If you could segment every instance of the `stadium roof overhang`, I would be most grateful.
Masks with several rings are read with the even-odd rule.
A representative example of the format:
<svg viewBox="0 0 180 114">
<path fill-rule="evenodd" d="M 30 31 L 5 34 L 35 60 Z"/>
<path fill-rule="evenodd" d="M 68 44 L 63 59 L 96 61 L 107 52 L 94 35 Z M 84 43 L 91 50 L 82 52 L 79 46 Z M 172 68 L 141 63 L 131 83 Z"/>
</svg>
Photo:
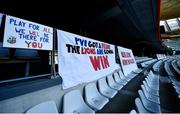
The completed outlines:
<svg viewBox="0 0 180 114">
<path fill-rule="evenodd" d="M 161 5 L 162 3 L 161 8 L 161 20 L 165 20 L 175 18 L 180 17 L 180 1 L 178 0 L 162 0 Z"/>
</svg>

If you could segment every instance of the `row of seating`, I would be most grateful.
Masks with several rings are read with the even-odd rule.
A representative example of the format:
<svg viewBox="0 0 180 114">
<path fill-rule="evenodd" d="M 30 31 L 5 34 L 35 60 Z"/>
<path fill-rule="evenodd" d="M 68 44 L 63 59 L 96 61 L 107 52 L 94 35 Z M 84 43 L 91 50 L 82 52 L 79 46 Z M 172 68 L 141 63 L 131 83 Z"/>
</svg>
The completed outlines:
<svg viewBox="0 0 180 114">
<path fill-rule="evenodd" d="M 9 80 L 18 78 L 22 78 L 32 76 L 46 74 L 50 73 L 51 71 L 48 59 L 44 58 L 41 57 L 43 53 L 44 56 L 44 52 L 42 52 L 41 50 L 40 54 L 37 50 L 19 49 L 14 49 L 2 47 L 2 45 L 4 44 L 0 43 L 0 73 L 1 75 L 0 80 Z M 49 52 L 45 52 L 48 55 Z M 22 70 L 19 70 L 20 69 Z"/>
<path fill-rule="evenodd" d="M 179 99 L 180 97 L 180 80 L 179 82 L 180 76 L 179 78 L 180 75 L 179 74 L 180 70 L 178 64 L 177 64 L 179 60 L 180 59 L 173 59 L 171 58 L 164 63 L 164 68 L 166 72 L 168 75 L 169 79 L 170 79 L 175 90 L 178 96 Z M 172 67 L 176 73 L 173 73 L 173 69 L 172 71 L 170 67 L 171 67 L 172 65 Z"/>
<path fill-rule="evenodd" d="M 159 75 L 154 74 L 151 70 L 148 75 L 143 82 L 142 86 L 141 84 L 141 88 L 142 89 L 138 90 L 139 97 L 135 99 L 136 110 L 132 110 L 131 113 L 137 112 L 140 113 L 160 113 L 161 111 L 160 106 L 159 89 Z"/>
<path fill-rule="evenodd" d="M 151 59 L 153 60 L 146 61 L 142 63 L 141 62 L 141 67 L 144 68 L 146 68 L 151 64 L 156 61 L 158 60 L 156 59 Z"/>
<path fill-rule="evenodd" d="M 153 58 L 143 57 L 139 57 L 135 56 L 136 63 L 139 63 L 147 61 L 152 59 Z"/>
<path fill-rule="evenodd" d="M 177 62 L 179 60 L 173 60 L 171 63 L 171 65 L 178 76 L 179 74 L 180 76 L 180 70 L 179 70 Z"/>
<path fill-rule="evenodd" d="M 132 75 L 124 76 L 122 72 L 123 71 L 119 71 L 117 72 L 116 72 L 112 75 L 106 77 L 98 80 L 96 86 L 96 83 L 90 83 L 85 86 L 85 102 L 87 105 L 88 106 L 96 112 L 99 110 L 101 110 L 109 101 L 109 99 L 113 98 L 130 80 L 134 78 L 137 74 L 133 73 L 130 74 Z M 77 110 L 77 107 L 70 107 L 70 104 L 68 105 L 63 105 L 63 113 L 70 113 L 74 111 L 72 110 L 76 110 L 76 112 L 78 112 L 82 113 L 83 110 L 79 110 L 79 107 Z M 66 98 L 66 95 L 68 95 L 74 92 L 79 90 L 74 90 L 64 95 L 64 98 Z M 63 98 L 63 103 L 67 104 L 67 99 L 72 98 L 73 96 L 69 97 L 70 98 L 64 99 Z M 91 112 L 91 110 L 87 110 L 83 113 Z M 78 98 L 76 97 L 74 95 L 74 99 L 75 98 Z M 78 103 L 77 101 L 76 105 Z M 80 106 L 83 107 L 83 106 L 84 105 Z M 83 104 L 85 103 L 80 103 Z"/>
<path fill-rule="evenodd" d="M 176 63 L 180 69 L 180 61 L 177 61 Z"/>
<path fill-rule="evenodd" d="M 39 59 L 40 57 L 37 51 L 38 50 L 34 50 L 20 49 L 15 49 L 14 57 L 17 58 L 28 58 L 35 59 Z M 10 49 L 8 48 L 3 47 L 3 45 L 0 41 L 0 59 L 9 59 L 11 55 L 10 54 Z"/>
<path fill-rule="evenodd" d="M 131 80 L 136 76 L 137 76 L 140 71 L 143 71 L 139 69 L 131 73 L 127 76 L 124 76 L 121 70 L 117 71 L 111 75 L 105 77 L 98 80 L 97 79 L 97 84 L 96 82 L 92 82 L 84 86 L 84 98 L 80 91 L 81 90 L 72 90 L 69 92 L 65 94 L 64 93 L 63 99 L 62 112 L 65 113 L 94 113 L 103 108 L 109 101 L 111 99 Z M 39 108 L 40 105 L 44 106 L 44 104 L 42 103 L 38 105 L 37 106 L 33 107 L 27 111 L 29 113 L 38 112 L 40 111 L 35 110 L 34 109 L 34 108 L 37 109 L 38 106 L 39 110 L 43 108 Z M 53 104 L 52 102 L 53 101 L 48 101 L 47 104 L 49 104 L 49 102 L 51 102 L 51 104 Z M 51 112 L 57 112 L 57 110 L 55 110 Z M 44 111 L 45 110 L 41 110 L 43 113 Z M 51 107 L 50 104 L 49 106 Z"/>
<path fill-rule="evenodd" d="M 118 93 L 124 85 L 125 85 L 132 79 L 141 71 L 143 70 L 139 69 L 130 74 L 132 74 L 133 75 L 125 76 L 123 75 L 122 71 L 120 71 L 116 72 L 109 76 L 102 78 L 97 81 L 97 85 L 95 82 L 87 84 L 84 89 L 84 99 L 83 96 L 79 90 L 73 90 L 65 94 L 63 98 L 63 108 L 62 112 L 65 113 L 94 113 L 103 108 L 109 101 L 112 98 Z M 147 76 L 143 82 L 143 83 L 140 90 L 138 90 L 139 97 L 135 99 L 135 101 L 136 109 L 133 110 L 129 113 L 161 113 L 160 103 L 159 88 L 159 77 L 158 73 L 155 74 L 154 72 L 150 71 Z M 164 62 L 166 63 L 167 61 L 161 60 L 163 62 L 159 62 L 159 61 L 154 64 L 156 64 L 153 69 L 155 71 L 159 71 L 158 66 L 159 66 Z M 168 62 L 173 61 L 169 59 Z M 54 110 L 55 113 L 58 110 Z M 34 107 L 30 109 L 31 111 Z M 53 106 L 53 103 L 50 104 Z M 177 85 L 180 83 L 176 83 Z M 51 101 L 50 101 L 48 102 L 53 102 Z M 49 109 L 54 109 L 52 108 L 51 108 Z M 34 112 L 39 112 L 37 111 L 36 111 Z M 39 109 L 39 104 L 38 107 Z"/>
<path fill-rule="evenodd" d="M 180 98 L 180 82 L 176 80 L 171 76 L 169 76 L 169 80 L 170 79 L 175 90 L 178 95 L 178 98 Z"/>
<path fill-rule="evenodd" d="M 160 60 L 156 62 L 153 66 L 153 68 L 154 72 L 159 73 L 160 71 L 160 67 L 163 62 L 164 61 Z"/>
<path fill-rule="evenodd" d="M 164 62 L 164 68 L 168 76 L 174 76 L 174 75 L 171 69 L 170 68 L 170 64 L 169 63 L 171 60 L 170 59 Z"/>
</svg>

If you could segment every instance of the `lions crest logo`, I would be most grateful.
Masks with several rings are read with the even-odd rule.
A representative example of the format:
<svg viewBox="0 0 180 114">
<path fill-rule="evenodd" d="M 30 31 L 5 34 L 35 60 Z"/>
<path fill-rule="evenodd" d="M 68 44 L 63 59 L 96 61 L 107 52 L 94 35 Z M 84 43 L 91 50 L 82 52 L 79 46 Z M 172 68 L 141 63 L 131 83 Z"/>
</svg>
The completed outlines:
<svg viewBox="0 0 180 114">
<path fill-rule="evenodd" d="M 16 38 L 12 36 L 8 38 L 7 41 L 7 42 L 11 44 L 15 44 L 16 42 Z"/>
</svg>

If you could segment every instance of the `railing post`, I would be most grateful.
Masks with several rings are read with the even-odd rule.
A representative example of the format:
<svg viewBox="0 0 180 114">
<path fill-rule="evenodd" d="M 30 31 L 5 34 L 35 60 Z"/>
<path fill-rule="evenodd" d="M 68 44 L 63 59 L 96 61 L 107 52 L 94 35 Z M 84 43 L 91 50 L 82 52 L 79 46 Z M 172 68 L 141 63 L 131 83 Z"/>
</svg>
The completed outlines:
<svg viewBox="0 0 180 114">
<path fill-rule="evenodd" d="M 56 33 L 56 29 L 53 28 L 53 48 L 51 52 L 51 78 L 55 78 L 56 76 L 55 63 L 55 45 L 56 47 L 55 43 L 56 45 L 56 40 L 57 36 Z"/>
</svg>

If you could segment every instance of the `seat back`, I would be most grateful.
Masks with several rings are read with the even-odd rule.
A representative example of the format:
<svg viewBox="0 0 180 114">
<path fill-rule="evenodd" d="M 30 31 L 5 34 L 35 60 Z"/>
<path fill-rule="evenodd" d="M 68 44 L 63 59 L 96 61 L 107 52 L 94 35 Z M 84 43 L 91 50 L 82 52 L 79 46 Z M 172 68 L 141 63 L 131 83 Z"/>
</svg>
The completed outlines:
<svg viewBox="0 0 180 114">
<path fill-rule="evenodd" d="M 145 88 L 149 89 L 150 88 L 146 81 L 143 81 L 143 86 L 144 84 Z"/>
<path fill-rule="evenodd" d="M 176 61 L 175 60 L 171 62 L 171 65 L 177 74 L 180 75 L 180 71 L 177 65 L 176 66 Z"/>
<path fill-rule="evenodd" d="M 178 67 L 180 67 L 180 61 L 175 62 L 177 63 Z"/>
<path fill-rule="evenodd" d="M 34 59 L 38 59 L 39 58 L 39 54 L 38 54 L 37 50 L 21 49 L 16 49 L 15 52 L 15 56 L 16 58 L 25 59 L 30 59 L 28 58 Z"/>
<path fill-rule="evenodd" d="M 121 82 L 121 80 L 118 74 L 116 73 L 114 73 L 114 80 L 117 82 Z"/>
<path fill-rule="evenodd" d="M 138 74 L 142 72 L 142 69 L 140 68 L 137 69 L 133 71 L 133 73 L 137 73 Z"/>
<path fill-rule="evenodd" d="M 166 61 L 164 64 L 164 68 L 166 72 L 169 76 L 174 76 L 174 75 L 170 69 L 169 66 L 168 62 Z"/>
<path fill-rule="evenodd" d="M 112 75 L 108 76 L 107 77 L 107 81 L 110 86 L 113 86 L 115 82 Z"/>
<path fill-rule="evenodd" d="M 146 84 L 144 85 L 149 87 L 153 90 L 156 91 L 160 90 L 159 89 L 158 85 L 159 86 L 158 84 L 150 83 L 151 82 L 147 80 L 147 79 L 146 77 L 145 82 Z"/>
<path fill-rule="evenodd" d="M 138 113 L 134 110 L 132 110 L 131 109 L 130 114 L 136 114 Z"/>
<path fill-rule="evenodd" d="M 113 98 L 117 93 L 117 91 L 113 89 L 111 89 L 108 85 L 106 81 L 106 78 L 101 78 L 103 79 L 98 80 L 98 84 L 100 93 L 105 96 L 109 98 Z"/>
<path fill-rule="evenodd" d="M 157 62 L 153 65 L 153 69 L 155 72 L 159 72 L 160 68 L 161 65 L 163 61 L 161 60 Z"/>
<path fill-rule="evenodd" d="M 80 91 L 78 90 L 73 90 L 67 93 L 63 96 L 63 110 L 62 108 L 63 113 L 72 113 L 77 109 L 80 107 L 83 107 L 81 106 L 86 105 L 84 102 L 83 98 Z"/>
<path fill-rule="evenodd" d="M 10 55 L 9 49 L 2 46 L 4 45 L 0 42 L 0 59 L 8 59 Z"/>
<path fill-rule="evenodd" d="M 108 98 L 107 98 L 99 93 L 99 92 L 95 83 L 90 83 L 86 85 L 85 88 L 85 100 L 88 105 L 93 109 L 96 111 L 100 110 L 105 106 L 103 105 L 107 104 L 107 102 L 109 102 Z"/>
<path fill-rule="evenodd" d="M 85 88 L 85 98 L 86 100 L 89 99 L 95 98 L 99 96 L 101 96 L 101 94 L 99 92 L 95 83 L 90 83 L 86 85 Z"/>
<path fill-rule="evenodd" d="M 106 77 L 104 78 L 102 78 L 98 80 L 98 82 L 99 90 L 102 91 L 107 90 L 109 87 L 106 81 Z"/>
<path fill-rule="evenodd" d="M 153 75 L 154 74 L 151 69 L 149 72 L 149 75 Z"/>
<path fill-rule="evenodd" d="M 125 77 L 122 71 L 121 70 L 118 72 L 121 79 L 124 79 Z"/>
<path fill-rule="evenodd" d="M 138 98 L 136 98 L 135 101 L 135 103 L 138 113 L 149 113 L 145 108 L 142 103 L 140 99 Z"/>
<path fill-rule="evenodd" d="M 153 89 L 150 87 L 148 85 L 146 81 L 143 81 L 143 84 L 146 90 L 150 93 L 156 96 L 159 96 L 159 92 L 157 90 Z"/>
<path fill-rule="evenodd" d="M 155 103 L 161 104 L 160 103 L 159 97 L 152 94 L 145 89 L 144 85 L 141 85 L 142 90 L 147 99 Z"/>
<path fill-rule="evenodd" d="M 142 103 L 146 110 L 147 110 L 154 113 L 160 113 L 161 112 L 160 109 L 160 105 L 150 101 L 145 97 L 144 93 L 140 90 L 139 89 L 138 93 L 142 102 Z"/>
<path fill-rule="evenodd" d="M 57 106 L 56 105 L 54 101 L 48 101 L 41 103 L 29 109 L 25 114 L 40 113 L 49 113 L 58 114 Z"/>
<path fill-rule="evenodd" d="M 141 85 L 141 88 L 143 92 L 145 95 L 146 97 L 148 93 L 144 86 L 145 85 Z"/>
</svg>

